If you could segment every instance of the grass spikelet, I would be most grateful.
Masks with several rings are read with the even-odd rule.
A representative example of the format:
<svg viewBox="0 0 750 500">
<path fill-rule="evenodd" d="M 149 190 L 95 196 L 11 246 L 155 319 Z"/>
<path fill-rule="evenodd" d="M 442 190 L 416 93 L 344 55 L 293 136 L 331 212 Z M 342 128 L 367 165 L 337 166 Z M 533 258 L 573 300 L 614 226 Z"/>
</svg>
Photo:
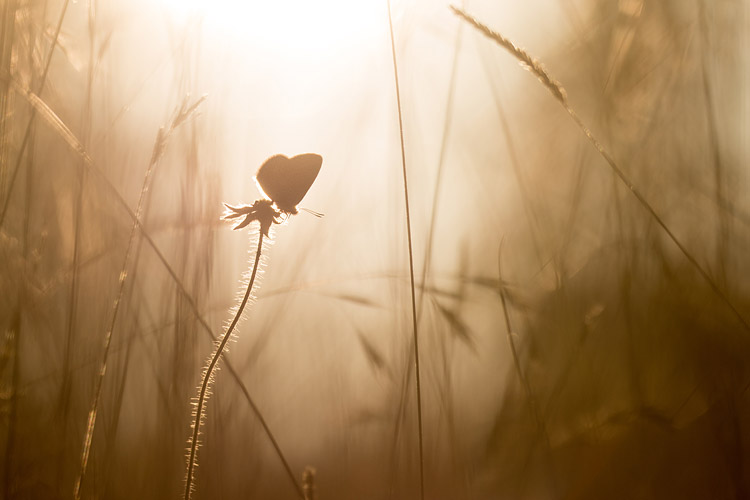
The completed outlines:
<svg viewBox="0 0 750 500">
<path fill-rule="evenodd" d="M 567 94 L 565 90 L 559 82 L 551 77 L 539 60 L 532 57 L 523 49 L 519 47 L 499 33 L 486 26 L 460 8 L 451 5 L 453 12 L 487 36 L 496 42 L 518 59 L 525 68 L 534 73 L 542 84 L 563 104 L 567 106 Z"/>
<path fill-rule="evenodd" d="M 640 204 L 660 227 L 707 283 L 713 292 L 731 311 L 746 331 L 750 333 L 750 324 L 747 320 L 707 271 L 667 225 L 621 167 L 617 163 L 608 151 L 585 124 L 568 102 L 565 90 L 556 80 L 552 79 L 539 62 L 500 34 L 494 31 L 458 7 L 450 6 L 454 13 L 472 25 L 478 30 L 507 50 L 537 76 L 538 78 L 560 103 L 589 141 L 607 163 L 615 174 L 634 196 Z"/>
<path fill-rule="evenodd" d="M 102 390 L 103 380 L 106 373 L 112 339 L 128 275 L 128 264 L 137 234 L 138 222 L 143 219 L 142 212 L 146 195 L 148 191 L 153 171 L 163 154 L 171 133 L 191 115 L 206 97 L 202 97 L 188 107 L 186 98 L 184 101 L 171 123 L 165 130 L 164 126 L 158 130 L 150 161 L 145 173 L 137 207 L 128 242 L 118 282 L 118 291 L 114 302 L 112 316 L 107 330 L 104 337 L 102 358 L 95 382 L 91 406 L 87 419 L 87 423 L 82 446 L 80 468 L 74 487 L 74 498 L 77 500 L 81 498 L 81 487 L 87 468 L 93 436 L 96 424 L 98 408 Z"/>
<path fill-rule="evenodd" d="M 93 175 L 92 177 L 96 182 L 130 218 L 138 232 L 153 252 L 160 264 L 168 274 L 180 295 L 184 299 L 202 328 L 213 341 L 217 339 L 204 317 L 195 301 L 186 288 L 182 281 L 148 231 L 143 227 L 139 216 L 130 206 L 107 176 L 93 160 L 79 139 L 56 113 L 40 98 L 14 80 L 12 80 L 13 88 L 31 104 L 34 113 L 38 113 L 56 134 L 60 138 L 65 142 L 81 161 L 80 166 Z M 231 363 L 227 359 L 226 366 L 230 375 L 235 381 L 262 427 L 283 465 L 288 477 L 301 497 L 302 490 L 291 468 L 264 417 Z M 189 118 L 207 96 L 202 96 L 191 104 L 186 98 L 173 119 L 169 129 L 174 129 Z M 164 132 L 156 141 L 151 157 L 153 161 L 161 157 L 164 150 Z M 3 210 L 6 210 L 13 184 L 11 183 Z M 90 414 L 87 420 L 87 436 L 90 429 L 93 433 L 93 427 L 88 424 L 92 422 Z M 121 272 L 120 277 L 127 277 L 127 272 Z"/>
<path fill-rule="evenodd" d="M 316 491 L 315 481 L 316 469 L 311 466 L 307 466 L 304 471 L 302 476 L 303 482 L 304 500 L 316 500 L 317 496 Z"/>
<path fill-rule="evenodd" d="M 24 154 L 31 138 L 31 133 L 37 110 L 33 107 L 31 115 L 25 128 L 24 134 L 13 170 L 10 177 L 9 186 L 3 204 L 2 212 L 0 212 L 0 227 L 2 227 L 5 217 L 7 213 L 11 196 Z M 65 0 L 60 13 L 50 48 L 45 60 L 44 69 L 38 85 L 36 95 L 40 95 L 44 88 L 49 72 L 53 55 L 62 29 L 62 25 L 66 15 L 69 3 L 69 0 Z"/>
</svg>

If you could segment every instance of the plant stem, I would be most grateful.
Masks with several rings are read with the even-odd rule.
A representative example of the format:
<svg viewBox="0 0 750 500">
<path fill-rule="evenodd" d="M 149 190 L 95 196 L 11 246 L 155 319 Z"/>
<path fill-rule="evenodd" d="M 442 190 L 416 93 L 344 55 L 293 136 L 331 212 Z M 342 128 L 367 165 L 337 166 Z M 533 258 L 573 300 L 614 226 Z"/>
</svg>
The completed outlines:
<svg viewBox="0 0 750 500">
<path fill-rule="evenodd" d="M 259 262 L 261 254 L 264 235 L 263 231 L 259 231 L 258 245 L 250 279 L 245 294 L 232 322 L 222 338 L 208 365 L 203 376 L 193 424 L 193 431 L 190 443 L 190 452 L 188 462 L 184 499 L 190 500 L 193 488 L 194 474 L 194 469 L 198 446 L 198 436 L 200 429 L 204 408 L 209 386 L 213 372 L 233 331 L 239 320 L 249 298 L 256 276 Z"/>
<path fill-rule="evenodd" d="M 167 259 L 161 251 L 147 229 L 142 225 L 135 212 L 104 173 L 93 161 L 84 146 L 63 122 L 35 95 L 21 88 L 21 95 L 26 98 L 41 115 L 77 155 L 83 159 L 82 165 L 88 172 L 93 174 L 92 179 L 98 180 L 121 208 L 125 211 L 139 231 L 140 235 L 151 248 L 157 258 L 193 312 L 196 319 L 209 337 L 216 342 L 217 338 L 204 318 L 198 306 Z M 234 379 L 251 408 L 258 418 L 264 430 L 283 464 L 286 471 L 299 496 L 302 497 L 302 489 L 281 450 L 263 416 L 231 363 L 227 359 L 226 366 L 230 376 Z M 206 97 L 203 96 L 191 105 L 185 104 L 172 124 L 171 128 L 175 128 L 187 118 Z M 163 145 L 153 151 L 154 158 L 163 152 Z"/>
<path fill-rule="evenodd" d="M 2 211 L 0 211 L 0 227 L 2 227 L 9 205 L 16 178 L 25 152 L 29 141 L 33 123 L 36 116 L 36 108 L 32 108 L 30 112 L 31 114 L 27 124 L 15 164 L 10 179 L 8 190 L 3 205 Z M 55 48 L 57 44 L 67 9 L 69 4 L 69 0 L 65 0 L 58 21 L 47 58 L 45 62 L 44 70 L 38 86 L 37 96 L 41 96 L 47 78 Z"/>
<path fill-rule="evenodd" d="M 102 358 L 95 382 L 91 408 L 88 415 L 86 430 L 82 447 L 80 469 L 74 487 L 74 499 L 79 500 L 83 480 L 87 470 L 88 461 L 96 423 L 99 403 L 102 391 L 104 377 L 106 373 L 111 343 L 124 292 L 127 276 L 127 266 L 137 233 L 138 221 L 142 220 L 142 211 L 146 194 L 148 190 L 152 173 L 158 158 L 152 154 L 152 159 L 146 171 L 136 210 L 136 222 L 133 223 L 121 269 L 117 295 L 114 302 L 112 316 L 104 338 L 104 346 Z M 154 150 L 160 148 L 164 138 L 164 129 L 159 129 L 155 143 Z M 82 168 L 81 172 L 86 172 Z"/>
<path fill-rule="evenodd" d="M 390 38 L 391 42 L 398 115 L 403 177 L 409 258 L 413 335 L 415 366 L 415 373 L 417 405 L 420 484 L 420 498 L 424 500 L 424 468 L 422 411 L 421 392 L 418 335 L 413 257 L 411 227 L 407 178 L 402 112 L 395 43 L 390 0 L 387 1 Z"/>
<path fill-rule="evenodd" d="M 451 5 L 453 12 L 504 48 L 527 67 L 553 95 L 620 180 L 659 226 L 711 288 L 714 293 L 731 311 L 746 331 L 750 333 L 750 323 L 730 299 L 728 295 L 717 283 L 681 241 L 677 237 L 658 214 L 650 203 L 585 124 L 568 102 L 566 93 L 561 84 L 552 78 L 538 61 L 499 33 L 494 31 L 461 9 Z"/>
</svg>

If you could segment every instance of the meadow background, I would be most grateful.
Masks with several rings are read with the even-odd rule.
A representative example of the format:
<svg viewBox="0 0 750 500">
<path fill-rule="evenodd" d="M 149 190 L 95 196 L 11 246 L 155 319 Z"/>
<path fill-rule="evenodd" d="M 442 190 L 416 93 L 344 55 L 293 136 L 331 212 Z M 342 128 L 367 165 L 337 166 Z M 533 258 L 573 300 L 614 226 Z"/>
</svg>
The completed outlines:
<svg viewBox="0 0 750 500">
<path fill-rule="evenodd" d="M 323 155 L 323 169 L 301 205 L 326 215 L 320 219 L 303 212 L 272 231 L 257 292 L 219 373 L 207 409 L 194 498 L 297 498 L 305 467 L 314 467 L 317 499 L 419 498 L 419 472 L 407 236 L 394 78 L 386 1 L 230 3 L 3 0 L 0 63 L 0 470 L 2 498 L 72 498 L 108 330 L 111 338 L 90 454 L 80 490 L 82 498 L 178 498 L 182 495 L 192 404 L 213 340 L 227 323 L 253 257 L 258 231 L 235 231 L 220 219 L 224 203 L 248 205 L 260 196 L 252 176 L 267 156 L 313 152 Z M 711 279 L 713 287 L 680 252 L 543 85 L 512 56 L 453 14 L 445 2 L 393 0 L 393 20 L 399 69 L 410 202 L 421 362 L 425 498 L 693 498 L 738 499 L 750 496 L 750 169 L 750 4 L 741 0 L 596 0 L 466 1 L 465 10 L 537 57 L 566 90 L 571 105 Z M 259 412 L 287 461 L 296 487 L 261 422 Z M 139 200 L 141 228 L 130 241 Z"/>
</svg>

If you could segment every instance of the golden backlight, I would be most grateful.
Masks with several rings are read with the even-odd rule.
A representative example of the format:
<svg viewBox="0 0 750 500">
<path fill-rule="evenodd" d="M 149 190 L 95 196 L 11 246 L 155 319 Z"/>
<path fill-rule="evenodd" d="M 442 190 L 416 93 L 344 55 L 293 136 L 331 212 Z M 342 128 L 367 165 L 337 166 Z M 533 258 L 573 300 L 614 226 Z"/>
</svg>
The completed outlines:
<svg viewBox="0 0 750 500">
<path fill-rule="evenodd" d="M 368 500 L 750 498 L 750 92 L 750 1 L 681 0 L 35 0 L 2 2 L 0 13 L 0 499 L 181 499 Z"/>
<path fill-rule="evenodd" d="M 305 56 L 311 53 L 334 55 L 343 51 L 351 51 L 359 49 L 383 33 L 386 10 L 385 3 L 378 0 L 323 0 L 312 2 L 304 0 L 250 1 L 220 0 L 211 2 L 199 0 L 163 0 L 169 12 L 177 18 L 188 19 L 198 15 L 209 31 L 217 31 L 246 43 L 261 44 L 272 52 Z"/>
</svg>

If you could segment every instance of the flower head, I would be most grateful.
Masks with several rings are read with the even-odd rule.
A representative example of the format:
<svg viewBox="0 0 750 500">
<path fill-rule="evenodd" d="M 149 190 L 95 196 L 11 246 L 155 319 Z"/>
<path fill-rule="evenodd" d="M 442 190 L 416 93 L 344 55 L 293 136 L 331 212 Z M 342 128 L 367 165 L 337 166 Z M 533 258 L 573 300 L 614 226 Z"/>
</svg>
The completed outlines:
<svg viewBox="0 0 750 500">
<path fill-rule="evenodd" d="M 244 220 L 232 229 L 236 230 L 243 228 L 250 224 L 253 221 L 257 220 L 260 224 L 260 228 L 263 235 L 267 237 L 272 223 L 280 224 L 284 220 L 282 212 L 274 208 L 272 201 L 265 199 L 255 200 L 253 206 L 247 206 L 235 207 L 225 204 L 227 209 L 222 218 L 227 220 L 245 216 Z"/>
</svg>

